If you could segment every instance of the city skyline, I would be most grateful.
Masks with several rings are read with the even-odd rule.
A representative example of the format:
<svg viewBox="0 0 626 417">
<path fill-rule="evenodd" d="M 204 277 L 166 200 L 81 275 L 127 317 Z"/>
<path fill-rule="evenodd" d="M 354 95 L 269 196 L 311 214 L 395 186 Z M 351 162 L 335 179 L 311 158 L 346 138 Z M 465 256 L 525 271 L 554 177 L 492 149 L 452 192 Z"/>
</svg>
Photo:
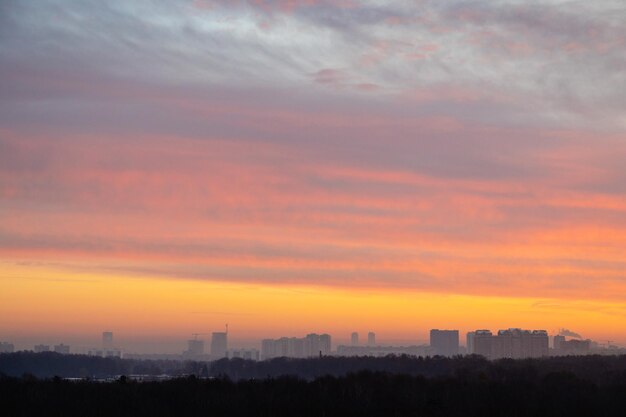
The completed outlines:
<svg viewBox="0 0 626 417">
<path fill-rule="evenodd" d="M 266 335 L 260 339 L 248 338 L 244 335 L 234 338 L 226 332 L 192 333 L 193 338 L 183 341 L 179 339 L 163 343 L 163 339 L 155 339 L 143 342 L 138 349 L 136 344 L 123 339 L 120 344 L 112 344 L 113 332 L 102 332 L 101 345 L 91 344 L 66 345 L 67 340 L 60 341 L 58 337 L 49 339 L 55 342 L 46 344 L 39 338 L 34 346 L 32 341 L 16 343 L 10 340 L 1 340 L 3 347 L 11 345 L 11 350 L 57 351 L 64 353 L 84 354 L 100 356 L 122 356 L 122 354 L 153 354 L 178 355 L 190 359 L 231 357 L 233 350 L 241 353 L 256 350 L 260 359 L 268 359 L 281 356 L 305 357 L 312 356 L 313 349 L 307 338 L 311 336 L 327 338 L 323 354 L 356 355 L 367 355 L 371 352 L 385 352 L 376 348 L 428 347 L 428 350 L 410 350 L 405 352 L 412 355 L 440 355 L 449 357 L 458 354 L 477 353 L 492 359 L 485 349 L 474 351 L 474 337 L 476 333 L 488 333 L 490 338 L 513 331 L 525 331 L 533 334 L 538 333 L 546 336 L 546 347 L 558 349 L 563 342 L 563 349 L 574 352 L 580 350 L 581 346 L 572 343 L 578 341 L 588 343 L 583 350 L 588 353 L 591 345 L 598 349 L 625 349 L 613 340 L 594 340 L 564 328 L 553 331 L 542 329 L 525 329 L 510 327 L 496 330 L 478 329 L 463 331 L 456 329 L 430 329 L 427 333 L 429 338 L 400 339 L 378 338 L 375 332 L 368 332 L 368 339 L 354 342 L 355 331 L 347 335 L 337 335 L 309 333 L 305 336 L 290 334 L 271 336 Z M 403 350 L 391 350 L 386 353 L 399 353 Z M 300 348 L 292 343 L 300 343 Z M 270 355 L 265 354 L 269 349 Z"/>
<path fill-rule="evenodd" d="M 21 345 L 94 344 L 94 329 L 111 330 L 130 348 L 147 349 L 158 340 L 170 351 L 196 333 L 218 331 L 228 322 L 249 340 L 314 332 L 348 336 L 357 330 L 362 344 L 372 328 L 382 340 L 429 340 L 428 329 L 473 330 L 477 323 L 488 329 L 572 329 L 592 339 L 626 345 L 626 75 L 625 67 L 626 11 L 622 1 L 505 0 L 447 1 L 208 0 L 126 1 L 1 1 L 0 7 L 0 339 Z"/>
</svg>

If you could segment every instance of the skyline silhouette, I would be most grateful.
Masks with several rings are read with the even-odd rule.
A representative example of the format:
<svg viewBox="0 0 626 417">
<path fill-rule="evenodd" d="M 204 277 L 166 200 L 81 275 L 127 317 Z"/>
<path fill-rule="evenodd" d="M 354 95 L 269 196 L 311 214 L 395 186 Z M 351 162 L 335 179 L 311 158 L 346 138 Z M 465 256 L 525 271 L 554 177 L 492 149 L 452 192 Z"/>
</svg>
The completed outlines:
<svg viewBox="0 0 626 417">
<path fill-rule="evenodd" d="M 58 343 L 59 337 L 48 338 L 56 342 L 45 344 L 39 338 L 33 348 L 32 341 L 20 341 L 1 340 L 0 352 L 12 352 L 23 351 L 68 353 L 107 357 L 166 357 L 183 360 L 216 360 L 224 357 L 263 360 L 284 356 L 298 358 L 314 357 L 318 355 L 330 356 L 385 356 L 389 354 L 406 354 L 416 356 L 448 356 L 477 354 L 489 359 L 520 356 L 539 357 L 570 355 L 603 354 L 618 355 L 626 353 L 626 348 L 611 340 L 592 340 L 568 329 L 562 328 L 552 332 L 541 329 L 509 328 L 492 331 L 484 328 L 462 332 L 456 329 L 430 329 L 428 339 L 389 339 L 369 330 L 367 340 L 358 340 L 358 332 L 351 332 L 349 337 L 324 333 L 288 334 L 253 339 L 241 334 L 233 336 L 227 332 L 212 332 L 192 333 L 191 338 L 163 343 L 163 339 L 155 339 L 138 344 L 133 343 L 133 339 L 125 340 L 125 336 L 113 338 L 113 331 L 103 331 L 100 344 L 83 340 L 73 345 L 66 345 L 67 340 Z M 518 341 L 505 341 L 503 337 L 508 340 L 512 337 Z M 517 350 L 527 353 L 512 353 Z"/>
</svg>

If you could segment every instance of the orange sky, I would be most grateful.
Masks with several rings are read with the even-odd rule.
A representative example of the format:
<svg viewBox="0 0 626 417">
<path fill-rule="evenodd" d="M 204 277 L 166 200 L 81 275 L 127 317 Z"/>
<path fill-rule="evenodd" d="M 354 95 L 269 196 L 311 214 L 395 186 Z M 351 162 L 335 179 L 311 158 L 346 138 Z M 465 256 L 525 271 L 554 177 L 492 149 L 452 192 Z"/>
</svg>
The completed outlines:
<svg viewBox="0 0 626 417">
<path fill-rule="evenodd" d="M 376 331 L 380 343 L 418 343 L 427 341 L 429 328 L 455 328 L 465 332 L 479 327 L 495 329 L 513 326 L 548 329 L 552 332 L 565 325 L 573 324 L 576 329 L 589 329 L 583 335 L 600 341 L 607 340 L 620 341 L 625 311 L 624 304 L 618 301 L 588 300 L 566 300 L 554 298 L 508 297 L 446 294 L 412 290 L 369 288 L 350 289 L 291 285 L 253 284 L 127 276 L 97 272 L 68 272 L 58 267 L 32 264 L 6 268 L 0 283 L 3 318 L 3 332 L 30 341 L 35 333 L 41 342 L 56 343 L 67 340 L 76 341 L 79 346 L 97 345 L 100 329 L 114 329 L 118 343 L 130 351 L 160 352 L 184 348 L 184 342 L 191 334 L 221 330 L 226 322 L 230 325 L 231 340 L 236 344 L 254 346 L 263 337 L 298 336 L 310 331 L 330 332 L 338 343 L 345 340 L 352 331 Z M 149 346 L 150 341 L 164 341 L 170 343 L 165 346 Z"/>
<path fill-rule="evenodd" d="M 193 332 L 213 331 L 229 321 L 234 339 L 249 346 L 264 337 L 329 331 L 338 341 L 354 330 L 378 332 L 380 341 L 426 341 L 429 327 L 462 329 L 524 327 L 555 331 L 563 326 L 598 340 L 626 341 L 623 264 L 626 230 L 620 216 L 597 215 L 624 211 L 622 199 L 589 191 L 558 190 L 554 184 L 569 181 L 557 177 L 537 182 L 440 178 L 395 171 L 349 169 L 327 164 L 292 166 L 272 150 L 254 149 L 255 159 L 244 149 L 219 142 L 206 143 L 175 138 L 175 151 L 168 147 L 174 140 L 152 138 L 157 145 L 145 151 L 120 142 L 113 151 L 83 146 L 80 138 L 58 139 L 51 158 L 72 163 L 45 166 L 45 181 L 58 190 L 48 195 L 31 194 L 26 183 L 44 182 L 41 171 L 28 178 L 3 173 L 4 194 L 1 259 L 2 333 L 11 339 L 31 341 L 38 335 L 50 343 L 66 338 L 85 346 L 104 329 L 115 329 L 121 344 L 125 337 L 128 348 L 150 350 L 149 340 L 171 340 L 166 349 L 173 350 Z M 107 167 L 122 156 L 134 162 L 132 167 Z M 37 158 L 44 153 L 33 141 L 28 158 Z M 30 138 L 12 141 L 18 150 L 29 146 Z M 40 206 L 29 203 L 32 198 L 45 198 Z M 340 186 L 317 185 L 320 178 Z"/>
<path fill-rule="evenodd" d="M 600 2 L 563 8 L 551 5 L 529 8 L 515 2 L 398 2 L 288 2 L 203 2 L 203 8 L 188 2 L 61 4 L 46 0 L 35 6 L 25 2 L 10 3 L 1 13 L 0 114 L 0 338 L 26 348 L 37 342 L 90 345 L 108 328 L 125 349 L 181 351 L 191 333 L 218 330 L 228 321 L 234 340 L 247 345 L 263 337 L 328 332 L 341 341 L 353 330 L 378 332 L 380 341 L 424 341 L 430 327 L 462 329 L 524 327 L 551 331 L 564 327 L 600 341 L 626 342 L 626 135 L 623 79 L 624 24 Z M 341 15 L 344 25 L 327 18 Z"/>
</svg>

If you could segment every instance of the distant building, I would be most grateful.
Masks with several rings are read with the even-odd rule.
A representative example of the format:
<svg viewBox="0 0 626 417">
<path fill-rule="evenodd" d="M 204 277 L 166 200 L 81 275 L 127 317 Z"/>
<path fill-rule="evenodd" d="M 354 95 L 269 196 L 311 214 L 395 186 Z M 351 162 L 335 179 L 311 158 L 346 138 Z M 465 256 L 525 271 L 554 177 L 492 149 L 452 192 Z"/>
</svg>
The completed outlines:
<svg viewBox="0 0 626 417">
<path fill-rule="evenodd" d="M 14 346 L 12 343 L 4 342 L 0 342 L 0 353 L 13 353 L 14 351 Z"/>
<path fill-rule="evenodd" d="M 330 355 L 331 351 L 331 336 L 328 334 L 322 334 L 320 336 L 319 351 L 319 355 L 323 356 L 327 356 Z"/>
<path fill-rule="evenodd" d="M 565 336 L 560 335 L 556 335 L 553 339 L 553 346 L 554 350 L 559 350 L 561 349 L 561 345 L 564 341 L 565 343 Z"/>
<path fill-rule="evenodd" d="M 368 334 L 367 345 L 370 346 L 375 346 L 376 344 L 376 336 L 374 332 L 369 332 Z"/>
<path fill-rule="evenodd" d="M 263 339 L 261 345 L 261 358 L 264 360 L 279 357 L 289 357 L 300 358 L 305 357 L 305 349 L 306 341 L 304 338 L 286 337 L 282 337 L 278 339 Z"/>
<path fill-rule="evenodd" d="M 192 340 L 188 340 L 188 349 L 182 354 L 185 356 L 192 357 L 196 357 L 200 356 L 204 354 L 204 340 L 193 339 Z"/>
<path fill-rule="evenodd" d="M 229 349 L 227 352 L 227 357 L 231 359 L 235 358 L 239 358 L 247 360 L 251 360 L 258 361 L 260 357 L 259 351 L 256 349 Z"/>
<path fill-rule="evenodd" d="M 113 347 L 113 333 L 109 331 L 106 331 L 102 333 L 102 346 L 103 350 L 112 349 Z"/>
<path fill-rule="evenodd" d="M 473 338 L 473 351 L 472 353 L 483 356 L 489 359 L 492 355 L 493 335 L 491 331 L 487 330 L 475 330 Z"/>
<path fill-rule="evenodd" d="M 214 360 L 227 357 L 227 332 L 212 332 L 211 349 L 211 359 Z"/>
<path fill-rule="evenodd" d="M 122 351 L 119 349 L 114 348 L 112 349 L 107 349 L 103 351 L 103 357 L 112 358 L 121 358 L 122 356 Z"/>
<path fill-rule="evenodd" d="M 549 337 L 547 331 L 543 330 L 533 330 L 531 334 L 531 346 L 530 357 L 544 357 L 549 355 Z"/>
<path fill-rule="evenodd" d="M 538 357 L 547 356 L 549 340 L 546 330 L 524 330 L 517 328 L 512 328 L 505 330 L 500 330 L 494 339 L 491 359 L 506 358 L 511 358 L 516 359 Z"/>
<path fill-rule="evenodd" d="M 282 338 L 277 339 L 275 343 L 275 353 L 277 357 L 288 357 L 289 353 L 289 338 L 285 337 L 280 337 Z"/>
<path fill-rule="evenodd" d="M 69 354 L 70 352 L 70 346 L 66 345 L 62 344 L 56 345 L 54 347 L 54 352 L 62 354 Z"/>
<path fill-rule="evenodd" d="M 354 346 L 358 346 L 359 344 L 359 336 L 358 332 L 353 332 L 351 335 L 351 345 Z"/>
<path fill-rule="evenodd" d="M 520 358 L 522 349 L 521 342 L 522 341 L 521 334 L 517 334 L 520 329 L 511 329 L 507 330 L 499 330 L 493 341 L 491 359 L 510 358 Z"/>
<path fill-rule="evenodd" d="M 48 345 L 39 344 L 34 346 L 34 352 L 36 353 L 49 352 L 50 350 L 50 346 Z"/>
<path fill-rule="evenodd" d="M 286 357 L 292 357 L 297 358 L 304 357 L 304 345 L 305 347 L 304 339 L 300 338 L 292 337 L 287 339 L 287 348 Z"/>
<path fill-rule="evenodd" d="M 263 339 L 261 342 L 261 359 L 263 360 L 270 359 L 276 357 L 275 340 L 273 339 Z"/>
<path fill-rule="evenodd" d="M 459 330 L 446 330 L 432 329 L 430 332 L 430 346 L 434 355 L 449 356 L 447 357 L 458 355 L 459 351 Z"/>
<path fill-rule="evenodd" d="M 475 332 L 471 331 L 466 334 L 466 353 L 469 354 L 474 354 L 474 342 Z"/>
<path fill-rule="evenodd" d="M 414 346 L 363 346 L 339 345 L 337 348 L 337 356 L 364 356 L 383 357 L 391 354 L 396 355 L 427 356 L 429 351 L 430 347 L 426 345 Z"/>
<path fill-rule="evenodd" d="M 119 349 L 114 348 L 112 349 L 105 349 L 107 350 L 99 349 L 92 349 L 88 350 L 88 355 L 91 356 L 101 357 L 108 358 L 122 358 L 122 351 Z"/>
<path fill-rule="evenodd" d="M 331 351 L 331 336 L 328 334 L 320 334 L 310 333 L 303 338 L 289 337 L 282 337 L 278 339 L 263 339 L 261 342 L 261 350 L 260 357 L 264 360 L 279 357 L 288 357 L 297 358 L 316 357 L 320 355 L 329 355 Z"/>
<path fill-rule="evenodd" d="M 319 355 L 320 347 L 320 339 L 319 335 L 315 333 L 312 333 L 305 336 L 305 357 L 314 357 Z"/>
<path fill-rule="evenodd" d="M 553 353 L 558 356 L 569 356 L 586 355 L 590 353 L 591 347 L 591 340 L 585 340 L 571 339 L 573 340 L 563 341 L 559 343 L 559 349 L 555 349 Z"/>
<path fill-rule="evenodd" d="M 549 338 L 546 330 L 525 330 L 517 328 L 512 328 L 504 330 L 499 330 L 495 336 L 489 330 L 478 330 L 474 332 L 473 339 L 473 353 L 479 354 L 489 359 L 511 358 L 516 359 L 541 357 L 549 355 Z"/>
</svg>

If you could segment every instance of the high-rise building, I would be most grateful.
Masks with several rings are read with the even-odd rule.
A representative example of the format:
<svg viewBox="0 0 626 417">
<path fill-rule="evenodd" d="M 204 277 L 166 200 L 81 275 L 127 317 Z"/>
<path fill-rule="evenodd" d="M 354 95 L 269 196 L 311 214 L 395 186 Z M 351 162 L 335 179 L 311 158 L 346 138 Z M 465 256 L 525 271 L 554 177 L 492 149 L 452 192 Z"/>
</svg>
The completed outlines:
<svg viewBox="0 0 626 417">
<path fill-rule="evenodd" d="M 300 338 L 292 337 L 288 338 L 287 345 L 287 357 L 300 358 L 304 357 L 304 339 Z"/>
<path fill-rule="evenodd" d="M 359 344 L 359 336 L 358 332 L 353 332 L 351 335 L 351 345 L 354 346 L 358 346 Z"/>
<path fill-rule="evenodd" d="M 564 341 L 565 343 L 565 336 L 560 335 L 556 335 L 553 339 L 553 347 L 555 350 L 559 350 L 561 349 L 561 345 Z"/>
<path fill-rule="evenodd" d="M 62 354 L 69 354 L 70 352 L 70 347 L 61 343 L 62 344 L 56 345 L 54 347 L 54 352 Z"/>
<path fill-rule="evenodd" d="M 6 342 L 0 342 L 0 353 L 13 353 L 14 351 L 14 346 L 12 343 Z"/>
<path fill-rule="evenodd" d="M 275 341 L 275 351 L 276 357 L 287 357 L 289 353 L 289 338 L 285 337 L 281 337 Z"/>
<path fill-rule="evenodd" d="M 318 335 L 320 334 L 310 333 L 303 338 L 289 337 L 282 337 L 278 339 L 263 339 L 261 342 L 261 352 L 260 356 L 262 360 L 278 357 L 290 357 L 294 358 L 315 357 L 322 355 L 329 355 L 331 351 L 331 336 L 327 334 Z"/>
<path fill-rule="evenodd" d="M 531 357 L 544 357 L 549 355 L 549 337 L 547 331 L 543 330 L 533 330 L 531 336 Z"/>
<path fill-rule="evenodd" d="M 367 345 L 370 346 L 375 346 L 376 344 L 376 336 L 374 332 L 369 332 L 368 334 Z"/>
<path fill-rule="evenodd" d="M 521 329 L 509 329 L 507 330 L 499 330 L 496 336 L 493 337 L 491 359 L 508 358 L 516 358 L 520 357 L 518 351 L 521 351 L 521 335 L 513 334 Z"/>
<path fill-rule="evenodd" d="M 104 350 L 108 350 L 113 349 L 113 332 L 107 331 L 106 331 L 102 333 L 102 347 Z"/>
<path fill-rule="evenodd" d="M 319 354 L 322 356 L 326 356 L 330 355 L 331 349 L 331 336 L 328 334 L 322 334 L 319 338 Z"/>
<path fill-rule="evenodd" d="M 512 328 L 505 330 L 500 330 L 494 338 L 491 359 L 506 358 L 511 358 L 515 359 L 548 356 L 548 333 L 544 330 L 525 330 L 517 328 Z"/>
<path fill-rule="evenodd" d="M 227 356 L 227 332 L 212 332 L 211 349 L 211 359 L 214 360 L 224 358 Z"/>
<path fill-rule="evenodd" d="M 549 352 L 548 347 L 549 336 L 545 330 L 525 330 L 517 328 L 511 328 L 504 330 L 499 330 L 495 336 L 489 330 L 478 330 L 474 332 L 473 341 L 473 353 L 479 354 L 489 359 L 510 358 L 517 359 L 547 356 Z"/>
<path fill-rule="evenodd" d="M 312 333 L 305 336 L 305 357 L 315 357 L 319 355 L 320 349 L 320 337 L 317 333 Z"/>
<path fill-rule="evenodd" d="M 474 342 L 475 332 L 471 331 L 466 334 L 466 344 L 467 354 L 474 354 Z"/>
<path fill-rule="evenodd" d="M 430 345 L 434 355 L 451 356 L 458 355 L 459 351 L 459 330 L 446 330 L 432 329 L 430 332 Z"/>
<path fill-rule="evenodd" d="M 486 330 L 476 330 L 474 333 L 473 353 L 475 354 L 484 356 L 486 358 L 492 358 L 493 336 L 492 331 Z"/>
<path fill-rule="evenodd" d="M 34 346 L 34 351 L 35 353 L 48 352 L 50 351 L 50 346 L 48 345 L 39 344 Z"/>
<path fill-rule="evenodd" d="M 265 360 L 273 358 L 277 356 L 276 354 L 275 341 L 274 339 L 263 339 L 261 343 L 261 360 Z"/>
</svg>

